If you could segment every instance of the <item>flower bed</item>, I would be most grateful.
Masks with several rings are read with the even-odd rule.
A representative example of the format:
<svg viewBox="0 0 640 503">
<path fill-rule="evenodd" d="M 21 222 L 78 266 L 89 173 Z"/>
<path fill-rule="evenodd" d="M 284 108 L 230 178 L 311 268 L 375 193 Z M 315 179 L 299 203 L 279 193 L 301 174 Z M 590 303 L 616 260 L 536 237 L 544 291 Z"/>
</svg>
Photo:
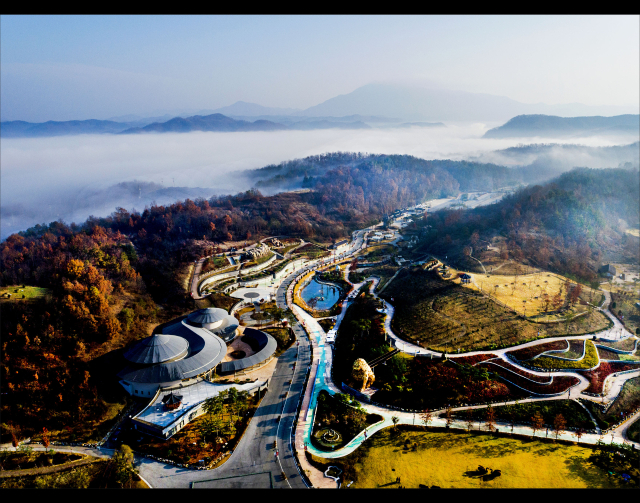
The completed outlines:
<svg viewBox="0 0 640 503">
<path fill-rule="evenodd" d="M 630 370 L 640 370 L 640 365 L 631 363 L 619 362 L 601 362 L 599 367 L 591 371 L 581 371 L 579 373 L 588 379 L 590 383 L 589 387 L 584 391 L 588 393 L 601 394 L 603 390 L 603 385 L 606 378 L 613 373 Z"/>
<path fill-rule="evenodd" d="M 618 354 L 612 351 L 598 347 L 598 353 L 601 360 L 620 360 L 620 358 Z"/>
<path fill-rule="evenodd" d="M 577 377 L 565 376 L 555 376 L 549 384 L 539 383 L 532 382 L 498 365 L 493 365 L 492 362 L 487 362 L 482 365 L 487 367 L 489 371 L 497 375 L 501 378 L 510 382 L 534 394 L 549 395 L 565 392 L 580 381 Z"/>
<path fill-rule="evenodd" d="M 548 376 L 538 376 L 528 372 L 522 370 L 511 364 L 500 359 L 498 359 L 487 362 L 504 368 L 523 377 L 524 377 L 541 384 L 547 384 L 551 383 L 551 378 Z"/>
<path fill-rule="evenodd" d="M 591 369 L 597 365 L 599 361 L 597 349 L 596 348 L 592 341 L 587 341 L 585 355 L 582 359 L 577 361 L 565 360 L 543 356 L 529 362 L 531 366 L 544 369 Z"/>
<path fill-rule="evenodd" d="M 623 351 L 632 351 L 635 349 L 637 340 L 639 340 L 635 337 L 630 337 L 624 340 L 616 341 L 611 341 L 604 339 L 596 339 L 596 342 L 600 345 L 608 347 L 613 349 L 617 349 Z"/>
<path fill-rule="evenodd" d="M 466 356 L 456 357 L 452 357 L 450 359 L 456 363 L 463 365 L 464 364 L 473 365 L 493 358 L 497 358 L 497 355 L 493 354 L 479 354 L 477 355 Z"/>
<path fill-rule="evenodd" d="M 567 341 L 554 341 L 511 351 L 506 353 L 517 360 L 524 361 L 535 357 L 547 351 L 568 349 L 569 345 Z"/>
</svg>

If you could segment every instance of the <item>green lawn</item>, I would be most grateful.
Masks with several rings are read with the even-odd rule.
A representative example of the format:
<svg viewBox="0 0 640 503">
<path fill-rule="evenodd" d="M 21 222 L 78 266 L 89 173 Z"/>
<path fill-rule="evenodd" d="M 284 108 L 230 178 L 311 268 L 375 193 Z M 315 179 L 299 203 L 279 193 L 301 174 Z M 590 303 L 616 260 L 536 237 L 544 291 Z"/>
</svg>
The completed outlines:
<svg viewBox="0 0 640 503">
<path fill-rule="evenodd" d="M 362 451 L 353 453 L 342 462 L 346 465 L 353 463 L 354 467 L 347 470 L 343 487 L 355 479 L 350 488 L 418 488 L 421 484 L 430 487 L 434 485 L 443 488 L 614 488 L 622 486 L 619 482 L 591 463 L 588 459 L 592 452 L 591 448 L 579 446 L 570 446 L 539 441 L 461 433 L 401 431 L 396 435 L 391 427 L 375 434 L 366 444 Z M 489 481 L 484 481 L 474 473 L 479 465 L 501 471 L 501 476 Z M 413 443 L 417 444 L 417 450 L 412 451 Z M 409 446 L 405 451 L 406 440 Z M 395 482 L 398 476 L 401 483 Z"/>
<path fill-rule="evenodd" d="M 9 302 L 13 301 L 30 300 L 43 297 L 48 293 L 48 289 L 39 287 L 20 285 L 0 287 L 0 302 L 5 301 Z"/>
</svg>

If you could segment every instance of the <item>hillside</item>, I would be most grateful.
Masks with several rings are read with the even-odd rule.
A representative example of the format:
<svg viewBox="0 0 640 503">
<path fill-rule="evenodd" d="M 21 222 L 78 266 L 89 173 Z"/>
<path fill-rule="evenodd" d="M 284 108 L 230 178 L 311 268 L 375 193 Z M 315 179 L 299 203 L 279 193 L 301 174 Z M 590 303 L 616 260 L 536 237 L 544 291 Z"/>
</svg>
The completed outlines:
<svg viewBox="0 0 640 503">
<path fill-rule="evenodd" d="M 484 138 L 535 137 L 551 137 L 613 135 L 640 135 L 640 115 L 632 115 L 628 114 L 609 117 L 594 116 L 590 117 L 563 117 L 544 115 L 518 115 L 499 127 L 491 129 L 484 134 Z"/>
<path fill-rule="evenodd" d="M 499 247 L 502 258 L 527 263 L 592 282 L 597 279 L 597 268 L 610 257 L 623 257 L 627 260 L 640 261 L 640 246 L 638 239 L 625 233 L 624 226 L 638 227 L 640 223 L 640 177 L 638 171 L 618 168 L 601 170 L 580 168 L 572 170 L 545 184 L 526 187 L 496 204 L 465 211 L 441 211 L 429 215 L 428 221 L 421 224 L 432 226 L 423 232 L 420 249 L 427 253 L 446 254 L 455 260 L 465 261 L 463 250 L 481 241 L 492 242 Z"/>
<path fill-rule="evenodd" d="M 127 129 L 122 132 L 122 134 L 127 134 L 157 132 L 180 132 L 203 131 L 223 131 L 227 132 L 236 131 L 269 131 L 287 129 L 287 127 L 270 121 L 260 120 L 254 122 L 250 122 L 241 120 L 236 120 L 221 114 L 213 114 L 206 116 L 195 116 L 184 118 L 180 117 L 176 117 L 166 122 L 160 123 L 153 123 L 146 126 Z"/>
<path fill-rule="evenodd" d="M 41 137 L 86 134 L 118 133 L 131 127 L 132 124 L 112 121 L 98 120 L 86 120 L 82 121 L 50 121 L 42 123 L 33 123 L 22 121 L 12 121 L 2 122 L 0 126 L 0 135 L 4 138 L 31 137 Z"/>
</svg>

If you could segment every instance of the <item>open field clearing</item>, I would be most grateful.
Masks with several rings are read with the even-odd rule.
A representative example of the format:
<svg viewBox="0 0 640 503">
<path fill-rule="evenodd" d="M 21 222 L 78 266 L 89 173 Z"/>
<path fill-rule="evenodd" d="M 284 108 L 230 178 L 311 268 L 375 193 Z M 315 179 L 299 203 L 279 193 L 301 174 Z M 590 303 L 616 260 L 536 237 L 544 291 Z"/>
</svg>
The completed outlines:
<svg viewBox="0 0 640 503">
<path fill-rule="evenodd" d="M 574 285 L 569 287 L 569 294 L 576 285 L 566 278 L 553 273 L 543 272 L 533 274 L 508 276 L 487 274 L 488 275 L 471 274 L 474 284 L 464 284 L 466 288 L 480 287 L 481 291 L 489 295 L 519 313 L 526 313 L 528 317 L 542 315 L 549 311 L 553 311 L 566 304 L 567 293 L 567 284 Z M 574 306 L 575 314 L 586 311 L 587 307 L 584 302 L 598 302 L 601 294 L 586 286 L 582 285 L 579 297 L 583 302 L 579 302 Z"/>
<path fill-rule="evenodd" d="M 48 293 L 48 289 L 39 287 L 15 285 L 17 286 L 12 286 L 0 287 L 0 302 L 30 300 L 43 297 Z"/>
<path fill-rule="evenodd" d="M 361 459 L 355 466 L 356 479 L 350 488 L 399 488 L 418 488 L 421 484 L 430 487 L 434 485 L 443 488 L 618 488 L 620 483 L 587 460 L 593 451 L 589 448 L 554 444 L 534 440 L 526 441 L 516 439 L 466 433 L 447 433 L 400 431 L 396 436 L 390 428 L 375 434 L 367 443 L 366 451 Z M 475 471 L 479 465 L 501 471 L 501 476 L 485 482 Z M 405 440 L 412 446 L 417 443 L 417 451 L 404 450 Z"/>
<path fill-rule="evenodd" d="M 626 233 L 637 237 L 640 237 L 640 229 L 634 229 L 630 228 L 625 230 Z"/>
<path fill-rule="evenodd" d="M 561 323 L 535 323 L 525 319 L 486 296 L 448 280 L 442 279 L 437 271 L 425 271 L 419 267 L 401 271 L 382 293 L 382 297 L 396 307 L 391 327 L 395 334 L 411 342 L 433 350 L 451 353 L 476 350 L 493 349 L 512 346 L 526 341 L 568 334 L 576 335 L 594 332 L 608 327 L 611 323 L 601 312 L 594 311 L 579 317 L 568 319 Z"/>
</svg>

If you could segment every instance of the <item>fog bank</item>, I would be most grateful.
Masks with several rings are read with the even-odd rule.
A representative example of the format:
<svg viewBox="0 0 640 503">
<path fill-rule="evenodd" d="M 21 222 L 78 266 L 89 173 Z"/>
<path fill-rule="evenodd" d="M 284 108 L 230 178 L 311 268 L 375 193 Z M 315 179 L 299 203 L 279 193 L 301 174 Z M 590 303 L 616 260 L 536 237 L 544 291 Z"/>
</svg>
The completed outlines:
<svg viewBox="0 0 640 503">
<path fill-rule="evenodd" d="M 446 128 L 416 128 L 399 129 L 290 131 L 223 133 L 154 134 L 125 136 L 117 135 L 85 135 L 68 137 L 3 139 L 0 152 L 1 172 L 0 239 L 36 224 L 59 219 L 79 223 L 91 215 L 106 216 L 120 206 L 142 210 L 154 200 L 159 204 L 166 204 L 187 197 L 208 197 L 218 194 L 232 194 L 252 188 L 253 181 L 246 178 L 242 171 L 305 156 L 338 151 L 354 151 L 384 154 L 407 154 L 426 159 L 448 159 L 460 160 L 474 158 L 514 165 L 521 164 L 521 159 L 509 155 L 492 153 L 526 142 L 535 144 L 535 139 L 482 139 L 481 135 L 496 124 L 447 124 Z M 590 137 L 555 142 L 597 146 L 615 145 L 614 140 Z"/>
</svg>

